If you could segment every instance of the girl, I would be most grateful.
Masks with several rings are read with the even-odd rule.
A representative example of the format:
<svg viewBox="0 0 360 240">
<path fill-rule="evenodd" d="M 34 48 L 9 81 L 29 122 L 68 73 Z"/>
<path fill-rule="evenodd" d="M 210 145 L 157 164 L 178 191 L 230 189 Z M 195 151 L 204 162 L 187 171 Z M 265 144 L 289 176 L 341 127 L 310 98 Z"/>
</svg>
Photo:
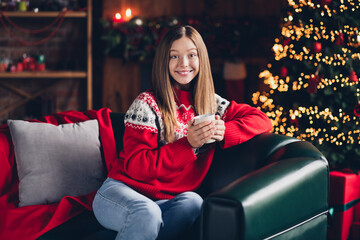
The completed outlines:
<svg viewBox="0 0 360 240">
<path fill-rule="evenodd" d="M 221 147 L 227 148 L 246 141 L 258 134 L 272 130 L 272 125 L 266 115 L 257 109 L 244 104 L 228 101 L 215 94 L 212 76 L 206 47 L 199 33 L 191 26 L 179 26 L 168 31 L 160 41 L 154 60 L 152 79 L 153 89 L 142 93 L 137 97 L 128 110 L 125 117 L 124 147 L 116 162 L 112 163 L 107 179 L 97 193 L 93 203 L 94 215 L 104 227 L 118 232 L 116 239 L 173 239 L 188 230 L 199 216 L 203 199 L 193 191 L 199 187 L 209 169 L 215 149 L 215 144 L 204 144 L 210 139 L 215 139 Z M 193 116 L 208 113 L 216 113 L 216 120 L 193 125 Z"/>
</svg>

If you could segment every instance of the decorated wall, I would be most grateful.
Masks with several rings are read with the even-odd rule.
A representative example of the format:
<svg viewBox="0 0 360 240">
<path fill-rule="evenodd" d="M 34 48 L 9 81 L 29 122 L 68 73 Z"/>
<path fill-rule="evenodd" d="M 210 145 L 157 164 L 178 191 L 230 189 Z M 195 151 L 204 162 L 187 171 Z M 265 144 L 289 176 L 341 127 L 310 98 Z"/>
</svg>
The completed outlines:
<svg viewBox="0 0 360 240">
<path fill-rule="evenodd" d="M 279 0 L 267 1 L 262 0 L 252 1 L 218 1 L 214 0 L 190 1 L 126 1 L 122 0 L 114 1 L 104 0 L 103 4 L 102 23 L 102 44 L 104 53 L 103 82 L 102 87 L 103 105 L 117 111 L 125 111 L 139 92 L 151 86 L 150 81 L 152 58 L 160 37 L 170 26 L 187 24 L 195 27 L 203 37 L 207 45 L 210 57 L 216 90 L 219 94 L 226 96 L 227 92 L 223 74 L 224 65 L 225 61 L 240 62 L 240 66 L 245 65 L 246 77 L 242 87 L 246 95 L 240 100 L 248 102 L 248 94 L 261 86 L 257 76 L 260 68 L 266 64 L 268 58 L 272 56 L 271 47 L 276 30 L 279 24 L 283 1 Z M 127 10 L 131 10 L 131 16 L 126 16 Z"/>
</svg>

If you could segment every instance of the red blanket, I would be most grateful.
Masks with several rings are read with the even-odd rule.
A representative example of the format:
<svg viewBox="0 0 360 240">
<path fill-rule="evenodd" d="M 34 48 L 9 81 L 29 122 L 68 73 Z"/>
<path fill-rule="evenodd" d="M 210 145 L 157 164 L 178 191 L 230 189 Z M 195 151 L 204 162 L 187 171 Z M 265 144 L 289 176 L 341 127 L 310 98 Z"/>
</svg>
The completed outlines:
<svg viewBox="0 0 360 240">
<path fill-rule="evenodd" d="M 18 197 L 19 194 L 18 189 L 19 182 L 17 174 L 13 145 L 7 124 L 0 126 L 0 239 L 8 240 L 12 239 L 21 240 L 31 240 L 37 238 L 46 232 L 65 222 L 85 210 L 92 210 L 92 202 L 95 192 L 79 197 L 64 197 L 59 203 L 46 205 L 38 205 L 22 207 L 18 207 L 19 200 Z M 97 111 L 91 110 L 84 112 L 70 111 L 54 114 L 46 117 L 41 121 L 57 125 L 65 123 L 70 123 L 79 122 L 91 119 L 98 119 L 100 132 L 100 136 L 106 162 L 107 163 L 116 158 L 116 148 L 109 113 L 109 109 L 104 108 Z"/>
</svg>

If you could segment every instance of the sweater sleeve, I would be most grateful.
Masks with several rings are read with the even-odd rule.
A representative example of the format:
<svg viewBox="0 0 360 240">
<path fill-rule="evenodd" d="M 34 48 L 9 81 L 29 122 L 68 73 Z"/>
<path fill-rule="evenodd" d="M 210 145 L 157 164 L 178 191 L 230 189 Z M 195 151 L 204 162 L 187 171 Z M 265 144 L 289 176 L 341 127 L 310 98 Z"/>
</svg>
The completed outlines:
<svg viewBox="0 0 360 240">
<path fill-rule="evenodd" d="M 252 107 L 246 104 L 239 104 L 232 100 L 231 102 L 225 111 L 223 117 L 225 124 L 225 135 L 221 147 L 226 148 L 239 144 L 248 140 L 259 134 L 271 131 L 273 126 L 270 120 L 265 113 L 254 107 Z"/>
<path fill-rule="evenodd" d="M 125 129 L 123 141 L 124 144 L 123 149 L 120 153 L 120 161 L 122 161 L 124 173 L 135 180 L 144 181 L 150 181 L 166 179 L 166 176 L 182 169 L 188 164 L 196 160 L 196 157 L 186 137 L 181 138 L 173 142 L 161 146 L 159 141 L 160 127 L 156 122 L 158 117 L 156 109 L 145 101 L 137 98 L 130 107 L 125 117 Z"/>
</svg>

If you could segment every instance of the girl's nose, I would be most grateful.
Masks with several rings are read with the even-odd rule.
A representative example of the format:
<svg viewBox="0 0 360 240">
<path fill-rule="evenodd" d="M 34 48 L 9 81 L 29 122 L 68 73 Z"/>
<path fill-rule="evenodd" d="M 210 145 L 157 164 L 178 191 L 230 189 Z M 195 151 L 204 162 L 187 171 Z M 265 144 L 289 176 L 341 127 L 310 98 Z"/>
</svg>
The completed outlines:
<svg viewBox="0 0 360 240">
<path fill-rule="evenodd" d="M 180 58 L 180 66 L 183 66 L 187 67 L 189 63 L 189 61 L 187 57 L 184 57 Z"/>
</svg>

